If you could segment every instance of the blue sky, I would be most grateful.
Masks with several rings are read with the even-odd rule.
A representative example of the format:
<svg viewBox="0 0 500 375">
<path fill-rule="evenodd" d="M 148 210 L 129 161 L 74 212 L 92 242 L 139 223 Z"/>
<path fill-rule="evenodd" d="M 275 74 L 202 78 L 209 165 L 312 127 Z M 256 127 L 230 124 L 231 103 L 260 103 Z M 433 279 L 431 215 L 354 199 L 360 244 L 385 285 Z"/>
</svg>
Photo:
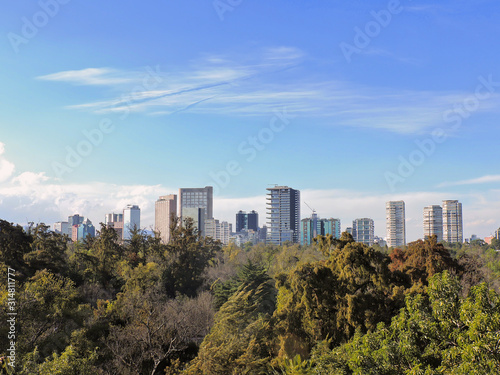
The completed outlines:
<svg viewBox="0 0 500 375">
<path fill-rule="evenodd" d="M 215 216 L 233 222 L 235 211 L 257 209 L 264 225 L 265 189 L 269 184 L 283 184 L 302 190 L 303 199 L 324 216 L 341 218 L 344 229 L 356 217 L 374 217 L 377 235 L 385 236 L 385 200 L 406 200 L 409 240 L 421 237 L 422 207 L 448 199 L 460 199 L 464 204 L 465 235 L 487 236 L 500 226 L 500 178 L 498 150 L 500 103 L 499 26 L 500 5 L 495 1 L 348 1 L 185 0 L 107 3 L 95 1 L 51 0 L 36 2 L 7 2 L 0 15 L 0 212 L 4 219 L 22 223 L 29 220 L 53 222 L 78 211 L 98 223 L 106 212 L 117 211 L 129 202 L 142 205 L 144 226 L 153 225 L 154 198 L 182 187 L 216 186 Z M 301 216 L 309 215 L 305 204 Z"/>
</svg>

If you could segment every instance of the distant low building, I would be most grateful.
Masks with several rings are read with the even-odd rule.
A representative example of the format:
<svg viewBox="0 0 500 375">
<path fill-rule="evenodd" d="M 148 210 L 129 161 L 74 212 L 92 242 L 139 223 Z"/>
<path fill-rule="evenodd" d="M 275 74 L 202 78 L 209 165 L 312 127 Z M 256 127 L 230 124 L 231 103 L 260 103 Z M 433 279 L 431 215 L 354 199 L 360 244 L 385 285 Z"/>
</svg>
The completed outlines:
<svg viewBox="0 0 500 375">
<path fill-rule="evenodd" d="M 374 244 L 379 245 L 377 246 L 383 247 L 388 246 L 388 242 L 382 238 L 380 237 L 375 236 L 374 239 Z"/>
<path fill-rule="evenodd" d="M 205 237 L 212 237 L 213 239 L 221 241 L 222 244 L 227 245 L 229 244 L 232 230 L 232 225 L 225 221 L 220 222 L 219 220 L 211 218 L 212 219 L 205 219 L 204 225 Z"/>
<path fill-rule="evenodd" d="M 250 242 L 253 245 L 259 243 L 259 233 L 252 230 L 242 230 L 242 231 L 234 233 L 231 234 L 230 238 L 230 242 L 232 242 L 238 246 L 241 246 L 245 244 Z"/>
</svg>

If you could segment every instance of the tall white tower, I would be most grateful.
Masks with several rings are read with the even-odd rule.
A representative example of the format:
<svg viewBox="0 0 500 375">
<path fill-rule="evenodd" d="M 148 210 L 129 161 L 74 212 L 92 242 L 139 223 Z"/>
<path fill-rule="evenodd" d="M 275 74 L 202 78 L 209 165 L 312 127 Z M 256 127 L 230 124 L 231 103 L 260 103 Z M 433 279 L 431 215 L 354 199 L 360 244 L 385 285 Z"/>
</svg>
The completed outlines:
<svg viewBox="0 0 500 375">
<path fill-rule="evenodd" d="M 405 201 L 391 201 L 386 203 L 386 227 L 387 247 L 401 247 L 406 245 L 406 237 L 405 214 Z"/>
</svg>

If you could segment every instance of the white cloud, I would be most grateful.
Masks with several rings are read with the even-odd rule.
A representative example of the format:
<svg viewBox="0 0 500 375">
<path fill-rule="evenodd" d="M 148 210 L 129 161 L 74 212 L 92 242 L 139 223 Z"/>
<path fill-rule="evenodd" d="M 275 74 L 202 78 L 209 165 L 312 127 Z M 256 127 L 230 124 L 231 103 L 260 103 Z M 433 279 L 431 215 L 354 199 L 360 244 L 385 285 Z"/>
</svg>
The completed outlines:
<svg viewBox="0 0 500 375">
<path fill-rule="evenodd" d="M 6 159 L 3 155 L 5 152 L 5 144 L 2 142 L 0 142 L 0 182 L 3 182 L 7 180 L 11 177 L 14 172 L 15 168 L 15 165 L 11 162 Z"/>
<path fill-rule="evenodd" d="M 469 185 L 484 184 L 489 183 L 500 182 L 500 175 L 487 175 L 477 178 L 471 179 L 452 182 L 444 182 L 438 185 L 438 187 L 445 187 L 454 186 Z"/>
<path fill-rule="evenodd" d="M 36 173 L 30 172 L 25 172 L 12 179 L 13 184 L 19 184 L 24 186 L 28 186 L 38 184 L 49 179 L 50 178 L 45 175 L 45 172 Z"/>
</svg>

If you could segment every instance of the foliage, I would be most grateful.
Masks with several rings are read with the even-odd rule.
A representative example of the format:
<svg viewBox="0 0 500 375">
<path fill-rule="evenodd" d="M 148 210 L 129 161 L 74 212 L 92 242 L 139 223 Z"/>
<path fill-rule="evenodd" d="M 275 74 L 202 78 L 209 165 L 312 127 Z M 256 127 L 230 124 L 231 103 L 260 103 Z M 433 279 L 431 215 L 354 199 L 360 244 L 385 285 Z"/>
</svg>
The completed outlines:
<svg viewBox="0 0 500 375">
<path fill-rule="evenodd" d="M 330 351 L 325 345 L 317 345 L 312 358 L 318 373 L 345 374 L 461 374 L 469 373 L 486 374 L 496 374 L 500 365 L 500 296 L 487 288 L 485 283 L 473 287 L 465 300 L 460 297 L 461 290 L 460 281 L 446 271 L 429 278 L 428 296 L 421 294 L 407 296 L 406 305 L 387 327 L 382 322 L 373 333 L 362 334 L 359 330 L 350 342 Z"/>
<path fill-rule="evenodd" d="M 248 287 L 251 289 L 255 289 L 260 285 L 266 285 L 269 289 L 271 286 L 270 281 L 271 279 L 263 267 L 249 260 L 248 263 L 242 266 L 236 276 L 225 282 L 216 283 L 213 288 L 214 289 L 215 305 L 218 310 L 233 294 L 235 294 L 239 289 Z M 274 311 L 274 303 L 268 307 L 268 313 Z"/>
<path fill-rule="evenodd" d="M 387 256 L 377 252 L 363 244 L 354 242 L 349 234 L 344 234 L 340 240 L 319 237 L 316 241 L 323 253 L 329 254 L 329 259 L 300 266 L 288 274 L 278 277 L 278 305 L 275 316 L 280 337 L 280 355 L 292 358 L 298 354 L 307 359 L 310 350 L 317 341 L 330 338 L 333 345 L 337 345 L 351 338 L 357 328 L 364 332 L 376 327 L 379 321 L 389 321 L 393 313 L 402 305 L 402 288 L 395 283 L 388 268 L 389 260 Z"/>
<path fill-rule="evenodd" d="M 28 276 L 27 266 L 24 260 L 24 255 L 30 252 L 32 239 L 30 235 L 24 231 L 22 227 L 18 225 L 14 225 L 4 220 L 0 220 L 0 262 L 5 265 L 14 269 L 24 278 Z"/>
<path fill-rule="evenodd" d="M 203 238 L 194 226 L 193 220 L 189 218 L 185 220 L 184 225 L 173 225 L 171 229 L 171 239 L 169 243 L 166 247 L 165 256 L 165 268 L 163 274 L 164 285 L 168 296 L 173 298 L 178 294 L 194 297 L 204 281 L 203 274 L 214 258 L 216 254 L 221 248 L 220 242 L 208 237 Z"/>
<path fill-rule="evenodd" d="M 433 238 L 409 244 L 406 249 L 393 249 L 389 257 L 386 251 L 356 243 L 346 232 L 337 240 L 331 236 L 318 236 L 312 246 L 251 244 L 222 246 L 218 241 L 201 237 L 190 219 L 181 226 L 178 220 L 172 220 L 172 240 L 164 245 L 157 232 L 150 235 L 139 229 L 134 230 L 130 240 L 122 241 L 113 229 L 102 225 L 96 237 L 73 243 L 41 223 L 26 230 L 0 219 L 0 276 L 6 281 L 8 267 L 15 269 L 16 331 L 17 374 L 171 374 L 431 374 L 496 373 L 499 366 L 500 296 L 490 288 L 500 288 L 500 255 L 493 246 L 480 241 L 462 245 L 438 244 Z M 1 373 L 11 373 L 5 362 L 8 326 L 0 324 Z M 0 320 L 6 321 L 9 291 L 5 282 L 0 282 Z"/>
<path fill-rule="evenodd" d="M 437 242 L 437 238 L 435 235 L 423 240 L 419 240 L 411 243 L 403 250 L 398 248 L 394 249 L 390 255 L 392 263 L 389 268 L 393 271 L 400 271 L 411 277 L 412 284 L 427 284 L 427 279 L 437 273 L 447 270 L 457 272 L 459 268 L 457 261 L 453 259 L 449 251 L 445 248 L 443 244 Z"/>
<path fill-rule="evenodd" d="M 240 286 L 237 290 L 221 308 L 215 317 L 215 324 L 201 345 L 199 354 L 184 374 L 257 374 L 268 373 L 271 368 L 269 362 L 272 351 L 272 343 L 273 339 L 270 321 L 272 312 L 268 307 L 273 304 L 275 297 L 275 291 L 269 287 L 269 283 L 265 281 L 259 285 L 252 283 Z"/>
</svg>

